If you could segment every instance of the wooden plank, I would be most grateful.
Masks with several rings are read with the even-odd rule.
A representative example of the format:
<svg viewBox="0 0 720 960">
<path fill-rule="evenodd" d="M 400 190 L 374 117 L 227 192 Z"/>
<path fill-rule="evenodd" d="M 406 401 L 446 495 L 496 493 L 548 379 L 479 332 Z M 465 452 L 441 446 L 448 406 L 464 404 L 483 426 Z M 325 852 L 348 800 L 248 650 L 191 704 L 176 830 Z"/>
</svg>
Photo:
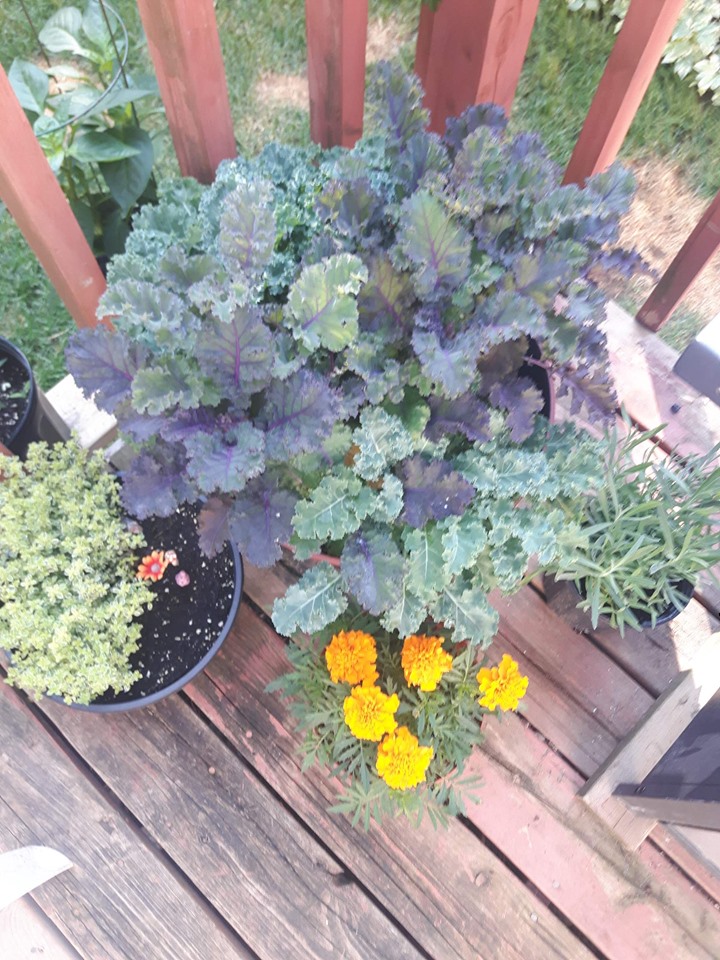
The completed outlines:
<svg viewBox="0 0 720 960">
<path fill-rule="evenodd" d="M 476 103 L 493 102 L 499 104 L 509 115 L 540 0 L 486 0 L 480 3 L 475 0 L 443 0 L 434 12 L 422 8 L 416 51 L 416 69 L 425 86 L 425 105 L 431 112 L 430 129 L 443 134 L 447 118 L 458 115 L 469 106 Z"/>
<path fill-rule="evenodd" d="M 97 325 L 96 311 L 99 299 L 105 289 L 105 280 L 78 223 L 15 95 L 5 72 L 0 65 L 0 113 L 3 130 L 0 140 L 0 199 L 5 204 L 78 327 L 92 327 Z"/>
<path fill-rule="evenodd" d="M 650 330 L 657 331 L 669 318 L 704 267 L 720 248 L 720 190 L 705 211 L 697 225 L 685 242 L 636 316 L 637 321 Z"/>
<path fill-rule="evenodd" d="M 365 63 L 368 16 L 368 0 L 306 0 L 305 7 L 306 20 L 307 60 L 310 112 L 310 129 L 312 140 L 324 147 L 341 146 L 352 147 L 362 135 L 365 87 Z"/>
<path fill-rule="evenodd" d="M 720 686 L 720 658 L 716 653 L 717 641 L 709 640 L 703 655 L 696 658 L 692 668 L 678 675 L 673 683 L 652 706 L 638 726 L 621 741 L 606 762 L 589 780 L 581 791 L 582 798 L 615 832 L 625 844 L 634 849 L 643 841 L 655 824 L 656 820 L 633 814 L 623 801 L 612 795 L 618 784 L 640 784 Z"/>
<path fill-rule="evenodd" d="M 138 6 L 155 70 L 181 172 L 207 184 L 213 181 L 217 167 L 222 160 L 235 157 L 237 153 L 225 73 L 213 0 L 163 0 L 162 4 L 150 0 L 138 0 Z"/>
<path fill-rule="evenodd" d="M 653 843 L 664 852 L 707 893 L 716 905 L 716 909 L 720 910 L 720 873 L 717 868 L 717 857 L 713 863 L 705 863 L 704 851 L 707 847 L 707 832 L 685 827 L 674 826 L 658 823 L 653 829 L 650 836 Z M 715 831 L 712 840 L 713 844 L 717 843 L 718 835 Z"/>
<path fill-rule="evenodd" d="M 140 838 L 119 810 L 104 800 L 14 691 L 0 682 L 0 728 L 4 731 L 1 756 L 3 773 L 0 803 L 0 844 L 4 850 L 28 844 L 45 844 L 60 850 L 73 861 L 74 867 L 34 890 L 31 896 L 80 956 L 119 960 L 137 957 L 172 957 L 178 960 L 229 960 L 233 958 L 251 959 L 251 953 L 238 941 L 226 934 L 199 899 Z"/>
<path fill-rule="evenodd" d="M 88 399 L 77 386 L 72 376 L 68 375 L 60 381 L 48 391 L 47 398 L 58 415 L 71 431 L 75 433 L 81 446 L 94 450 L 108 445 L 118 433 L 115 418 L 106 412 L 99 409 L 92 400 Z"/>
<path fill-rule="evenodd" d="M 684 0 L 632 0 L 619 33 L 565 173 L 563 182 L 583 184 L 588 177 L 607 168 L 616 158 L 680 14 Z"/>
<path fill-rule="evenodd" d="M 157 843 L 257 955 L 265 960 L 311 960 L 338 955 L 351 960 L 365 960 L 369 957 L 392 957 L 398 960 L 420 960 L 421 955 L 325 847 L 297 821 L 252 770 L 227 747 L 181 697 L 171 697 L 152 707 L 121 714 L 97 715 L 42 701 L 43 710 L 143 827 L 148 836 Z"/>
<path fill-rule="evenodd" d="M 578 927 L 609 960 L 654 960 L 661 956 L 696 960 L 717 956 L 717 945 L 720 941 L 720 922 L 705 898 L 692 889 L 679 873 L 666 869 L 660 882 L 639 856 L 628 853 L 605 826 L 574 797 L 583 780 L 519 719 L 510 715 L 503 723 L 487 725 L 487 749 L 474 755 L 470 766 L 484 781 L 480 801 L 469 810 L 470 820 Z"/>
<path fill-rule="evenodd" d="M 39 956 L 47 960 L 82 960 L 81 955 L 74 949 L 33 901 L 30 896 L 26 896 L 5 908 L 0 915 L 0 955 L 8 960 L 38 960 Z"/>
<path fill-rule="evenodd" d="M 233 637 L 209 666 L 207 674 L 189 687 L 187 692 L 197 706 L 298 815 L 320 833 L 349 869 L 403 925 L 428 955 L 444 960 L 481 958 L 490 960 L 542 957 L 590 958 L 588 952 L 513 873 L 458 820 L 451 821 L 447 829 L 434 830 L 427 819 L 418 827 L 401 818 L 388 820 L 366 834 L 352 828 L 346 819 L 328 813 L 327 808 L 336 798 L 337 785 L 316 767 L 303 774 L 294 722 L 282 698 L 266 692 L 266 684 L 288 668 L 284 644 L 270 627 L 248 612 L 237 619 Z M 246 585 L 253 599 L 267 609 L 284 586 L 287 571 L 261 570 L 246 566 Z M 503 918 L 514 917 L 510 925 Z"/>
</svg>

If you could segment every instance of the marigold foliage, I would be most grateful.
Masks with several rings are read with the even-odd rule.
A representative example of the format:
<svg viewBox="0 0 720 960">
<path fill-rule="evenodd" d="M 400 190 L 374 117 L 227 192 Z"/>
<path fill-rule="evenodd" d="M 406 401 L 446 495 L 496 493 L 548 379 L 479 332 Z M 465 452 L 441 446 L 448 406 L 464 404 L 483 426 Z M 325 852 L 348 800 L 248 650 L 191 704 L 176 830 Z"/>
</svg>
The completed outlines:
<svg viewBox="0 0 720 960">
<path fill-rule="evenodd" d="M 435 636 L 431 637 L 425 636 L 411 635 L 405 639 L 402 651 L 401 660 L 405 678 L 408 684 L 418 687 L 422 690 L 427 692 L 435 690 L 442 676 L 452 669 L 452 655 L 443 649 L 443 638 Z"/>
<path fill-rule="evenodd" d="M 478 684 L 483 695 L 480 699 L 480 705 L 492 711 L 498 708 L 505 710 L 516 710 L 528 687 L 528 678 L 520 674 L 519 665 L 509 654 L 505 654 L 497 667 L 482 667 L 477 675 Z"/>
<path fill-rule="evenodd" d="M 3 463 L 4 482 L 0 483 L 0 635 L 12 659 L 7 680 L 36 696 L 47 694 L 60 696 L 69 702 L 87 703 L 111 687 L 116 691 L 127 690 L 139 676 L 129 668 L 129 657 L 136 649 L 141 630 L 137 619 L 153 598 L 148 586 L 136 578 L 137 556 L 144 545 L 142 536 L 128 531 L 123 522 L 116 479 L 108 471 L 102 455 L 85 452 L 74 441 L 49 447 L 45 443 L 31 444 L 26 463 L 10 458 Z"/>
<path fill-rule="evenodd" d="M 360 739 L 379 741 L 387 734 L 391 734 L 397 727 L 395 713 L 399 706 L 398 694 L 386 695 L 376 685 L 355 686 L 344 702 L 344 710 L 345 722 L 354 736 Z"/>
<path fill-rule="evenodd" d="M 372 684 L 378 677 L 375 665 L 377 655 L 374 637 L 361 631 L 339 631 L 332 639 L 325 652 L 325 659 L 331 678 L 335 683 L 342 682 L 353 684 Z"/>
<path fill-rule="evenodd" d="M 378 748 L 377 770 L 382 779 L 393 789 L 406 790 L 417 786 L 425 780 L 426 773 L 434 752 L 432 746 L 420 746 L 417 738 L 404 726 L 386 736 Z"/>
</svg>

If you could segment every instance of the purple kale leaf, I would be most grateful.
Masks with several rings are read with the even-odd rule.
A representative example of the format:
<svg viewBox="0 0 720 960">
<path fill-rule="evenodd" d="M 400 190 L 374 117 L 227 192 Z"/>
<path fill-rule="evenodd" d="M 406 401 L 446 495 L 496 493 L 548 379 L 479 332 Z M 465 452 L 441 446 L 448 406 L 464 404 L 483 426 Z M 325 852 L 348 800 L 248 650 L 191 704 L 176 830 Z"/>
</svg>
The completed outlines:
<svg viewBox="0 0 720 960">
<path fill-rule="evenodd" d="M 411 526 L 421 528 L 430 520 L 441 520 L 450 515 L 461 515 L 474 496 L 474 488 L 446 463 L 442 461 L 427 461 L 420 456 L 414 456 L 403 463 L 400 473 L 404 489 L 404 507 L 402 518 Z"/>
<path fill-rule="evenodd" d="M 503 108 L 498 105 L 489 103 L 484 103 L 469 107 L 458 117 L 449 117 L 446 122 L 446 129 L 443 139 L 452 156 L 459 152 L 466 137 L 480 127 L 486 127 L 499 132 L 503 131 L 507 125 L 507 119 Z"/>
<path fill-rule="evenodd" d="M 179 503 L 195 499 L 192 488 L 185 479 L 184 460 L 181 451 L 176 447 L 158 442 L 151 451 L 142 453 L 134 459 L 129 468 L 121 473 L 122 485 L 121 497 L 124 504 L 131 514 L 140 520 L 153 516 L 169 516 Z"/>
<path fill-rule="evenodd" d="M 257 277 L 267 265 L 272 255 L 276 238 L 276 229 L 270 185 L 260 182 L 251 184 L 242 184 L 225 198 L 220 219 L 220 230 L 218 244 L 223 261 L 231 272 L 241 271 L 251 277 Z"/>
<path fill-rule="evenodd" d="M 122 334 L 108 330 L 105 326 L 100 325 L 93 329 L 86 328 L 76 331 L 70 339 L 66 353 L 67 366 L 77 385 L 87 396 L 93 398 L 98 407 L 110 413 L 123 401 L 129 397 L 133 379 L 144 358 L 144 352 L 141 347 L 130 343 Z"/>
<path fill-rule="evenodd" d="M 534 428 L 536 415 L 544 407 L 544 399 L 539 389 L 527 377 L 513 377 L 503 382 L 496 384 L 490 392 L 490 400 L 496 406 L 507 411 L 506 423 L 510 431 L 511 439 L 515 442 L 520 442 L 528 438 L 532 433 Z"/>
<path fill-rule="evenodd" d="M 230 511 L 231 502 L 227 498 L 210 497 L 203 506 L 198 517 L 198 526 L 199 542 L 201 549 L 206 556 L 213 557 L 218 553 L 229 538 L 228 516 Z"/>
<path fill-rule="evenodd" d="M 471 387 L 475 378 L 477 359 L 480 349 L 476 330 L 468 330 L 453 337 L 446 337 L 432 330 L 415 329 L 412 336 L 412 345 L 422 365 L 423 373 L 437 385 L 440 392 L 450 398 L 456 398 L 467 392 Z"/>
<path fill-rule="evenodd" d="M 434 297 L 455 290 L 467 279 L 470 268 L 471 236 L 461 222 L 455 221 L 441 200 L 425 190 L 418 190 L 402 204 L 398 240 L 400 247 L 407 258 L 415 266 L 414 283 L 416 290 L 421 297 Z"/>
<path fill-rule="evenodd" d="M 339 396 L 319 374 L 303 369 L 290 376 L 287 380 L 273 384 L 267 391 L 262 409 L 255 423 L 266 431 L 266 453 L 268 460 L 283 460 L 298 454 L 320 449 L 324 440 L 328 437 L 341 411 L 341 401 Z"/>
<path fill-rule="evenodd" d="M 491 440 L 490 414 L 486 405 L 476 397 L 467 394 L 456 399 L 452 400 L 432 396 L 428 399 L 431 415 L 424 432 L 427 438 L 435 442 L 440 440 L 444 435 L 460 433 L 472 441 L 485 442 Z"/>
<path fill-rule="evenodd" d="M 204 332 L 198 351 L 198 359 L 202 370 L 208 377 L 217 382 L 232 395 L 241 391 L 247 395 L 265 386 L 270 376 L 274 360 L 271 332 L 263 322 L 260 309 L 249 306 L 240 306 L 235 309 L 232 317 L 228 322 L 216 321 Z"/>
<path fill-rule="evenodd" d="M 358 306 L 361 330 L 373 332 L 382 332 L 390 342 L 403 339 L 404 335 L 413 324 L 412 306 L 414 295 L 407 275 L 396 270 L 388 257 L 377 257 L 369 264 L 369 277 L 358 297 Z"/>
<path fill-rule="evenodd" d="M 384 531 L 371 531 L 367 534 L 359 533 L 350 538 L 346 543 L 341 556 L 341 574 L 346 588 L 370 614 L 378 615 L 394 605 L 399 594 L 404 573 L 404 563 L 401 553 L 390 535 Z"/>
<path fill-rule="evenodd" d="M 270 567 L 281 557 L 281 545 L 288 542 L 292 533 L 292 519 L 297 498 L 293 493 L 279 488 L 272 474 L 265 474 L 250 482 L 234 500 L 229 515 L 229 533 L 246 559 L 258 567 Z"/>
<path fill-rule="evenodd" d="M 159 431 L 165 440 L 172 442 L 179 441 L 184 441 L 198 433 L 209 433 L 214 431 L 218 422 L 218 415 L 208 408 L 200 407 L 195 409 L 185 410 L 177 410 L 171 416 L 153 418 L 160 421 L 162 425 Z"/>
<path fill-rule="evenodd" d="M 186 439 L 185 444 L 189 457 L 187 468 L 188 475 L 192 478 L 203 493 L 232 493 L 242 490 L 248 481 L 258 475 L 264 468 L 264 435 L 248 422 L 241 422 L 223 434 L 217 433 L 212 434 L 198 433 Z"/>
</svg>

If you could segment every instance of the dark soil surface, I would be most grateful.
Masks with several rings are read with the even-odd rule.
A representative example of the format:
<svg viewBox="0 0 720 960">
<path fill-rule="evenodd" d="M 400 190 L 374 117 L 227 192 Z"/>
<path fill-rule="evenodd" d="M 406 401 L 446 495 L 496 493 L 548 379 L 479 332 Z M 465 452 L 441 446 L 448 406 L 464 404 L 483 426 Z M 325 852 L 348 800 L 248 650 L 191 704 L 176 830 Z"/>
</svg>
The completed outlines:
<svg viewBox="0 0 720 960">
<path fill-rule="evenodd" d="M 107 693 L 93 701 L 94 705 L 124 703 L 150 695 L 166 688 L 182 678 L 208 653 L 224 628 L 231 610 L 235 586 L 235 567 L 232 550 L 228 544 L 216 557 L 209 559 L 202 554 L 198 544 L 196 524 L 200 506 L 184 504 L 168 518 L 151 518 L 141 523 L 147 546 L 143 556 L 154 550 L 176 551 L 179 566 L 168 566 L 162 578 L 158 582 L 147 581 L 155 596 L 153 607 L 145 612 L 141 618 L 142 630 L 139 649 L 131 658 L 131 666 L 141 672 L 142 677 L 130 690 L 120 694 Z M 175 577 L 182 570 L 191 578 L 187 586 L 178 586 Z"/>
<path fill-rule="evenodd" d="M 0 354 L 0 442 L 7 444 L 10 440 L 26 409 L 29 381 L 26 369 L 18 360 L 11 356 Z"/>
</svg>

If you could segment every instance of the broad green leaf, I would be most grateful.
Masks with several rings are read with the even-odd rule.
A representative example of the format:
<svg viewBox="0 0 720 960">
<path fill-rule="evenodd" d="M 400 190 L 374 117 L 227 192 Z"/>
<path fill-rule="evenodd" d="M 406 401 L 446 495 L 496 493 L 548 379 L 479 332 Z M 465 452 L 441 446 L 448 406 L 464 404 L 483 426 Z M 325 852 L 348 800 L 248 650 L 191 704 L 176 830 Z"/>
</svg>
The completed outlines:
<svg viewBox="0 0 720 960">
<path fill-rule="evenodd" d="M 316 632 L 339 617 L 347 607 L 348 601 L 342 589 L 340 573 L 329 564 L 322 563 L 305 572 L 299 581 L 287 590 L 285 596 L 275 601 L 272 614 L 272 620 L 276 630 L 283 636 L 292 636 L 298 629 L 311 633 Z"/>
<path fill-rule="evenodd" d="M 406 530 L 403 535 L 403 544 L 405 551 L 407 567 L 406 581 L 409 585 L 414 595 L 426 601 L 435 597 L 445 584 L 447 577 L 443 557 L 442 530 L 429 525 L 419 530 Z"/>
<path fill-rule="evenodd" d="M 80 162 L 91 162 L 106 163 L 136 156 L 140 151 L 138 147 L 124 141 L 118 134 L 109 132 L 98 132 L 90 131 L 75 138 L 67 152 Z"/>
<path fill-rule="evenodd" d="M 94 221 L 93 212 L 89 205 L 69 198 L 70 206 L 76 218 L 89 245 L 92 247 L 94 242 Z"/>
<path fill-rule="evenodd" d="M 413 440 L 400 419 L 379 407 L 363 409 L 360 419 L 361 427 L 353 432 L 353 442 L 359 449 L 354 458 L 353 467 L 360 476 L 367 480 L 373 481 L 378 479 L 387 467 L 411 455 L 414 450 Z"/>
<path fill-rule="evenodd" d="M 472 586 L 467 577 L 460 577 L 451 584 L 446 586 L 438 600 L 432 606 L 432 613 L 436 620 L 444 622 L 446 626 L 453 628 L 453 642 L 459 642 L 464 640 L 487 647 L 497 631 L 499 618 L 497 613 L 489 604 L 485 590 Z"/>
<path fill-rule="evenodd" d="M 153 145 L 149 135 L 138 127 L 131 126 L 118 130 L 118 137 L 127 148 L 132 149 L 136 152 L 124 158 L 108 162 L 102 162 L 101 171 L 111 195 L 122 211 L 122 216 L 126 217 L 144 191 L 151 176 L 154 159 Z"/>
<path fill-rule="evenodd" d="M 305 268 L 290 290 L 288 297 L 286 321 L 298 341 L 311 351 L 321 346 L 333 351 L 340 350 L 356 338 L 358 330 L 358 309 L 355 297 L 367 278 L 367 270 L 359 258 L 348 254 L 339 254 Z"/>
<path fill-rule="evenodd" d="M 17 98 L 24 110 L 37 115 L 42 114 L 49 89 L 49 81 L 47 76 L 42 70 L 32 63 L 19 59 L 15 59 L 8 72 L 8 77 Z"/>
<path fill-rule="evenodd" d="M 82 19 L 81 25 L 83 33 L 105 60 L 111 60 L 115 54 L 112 44 L 112 38 L 100 5 L 96 0 L 88 0 Z M 117 23 L 117 18 L 108 10 L 108 19 L 113 28 Z"/>
<path fill-rule="evenodd" d="M 76 7 L 69 6 L 60 9 L 48 19 L 39 34 L 40 41 L 47 50 L 54 53 L 71 53 L 78 56 L 84 56 L 90 59 L 94 59 L 92 52 L 82 45 L 79 39 L 82 23 L 82 12 Z"/>
</svg>

